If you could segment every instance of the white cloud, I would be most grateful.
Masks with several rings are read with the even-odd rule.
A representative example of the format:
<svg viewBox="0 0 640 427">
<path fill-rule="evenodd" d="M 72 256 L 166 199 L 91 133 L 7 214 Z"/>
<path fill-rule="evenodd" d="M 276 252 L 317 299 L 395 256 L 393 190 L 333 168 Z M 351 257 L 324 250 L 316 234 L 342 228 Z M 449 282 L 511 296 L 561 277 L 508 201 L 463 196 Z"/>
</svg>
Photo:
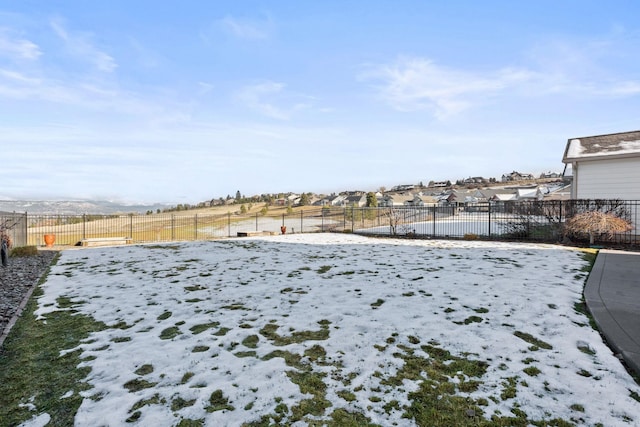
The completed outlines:
<svg viewBox="0 0 640 427">
<path fill-rule="evenodd" d="M 538 48 L 528 57 L 530 64 L 524 67 L 504 67 L 492 71 L 480 72 L 443 66 L 427 58 L 413 57 L 403 57 L 391 63 L 371 66 L 360 76 L 361 80 L 376 81 L 379 96 L 393 108 L 400 111 L 413 111 L 424 110 L 431 111 L 435 117 L 441 120 L 486 103 L 488 99 L 503 96 L 531 98 L 545 96 L 555 96 L 603 98 L 637 96 L 640 92 L 640 80 L 630 79 L 608 66 L 609 56 L 606 43 L 593 41 L 588 47 L 574 46 L 565 42 L 550 43 L 544 54 Z"/>
<path fill-rule="evenodd" d="M 5 54 L 13 57 L 17 57 L 22 59 L 35 60 L 42 55 L 42 53 L 38 45 L 26 39 L 14 38 L 10 37 L 8 29 L 0 29 L 0 54 Z"/>
<path fill-rule="evenodd" d="M 507 69 L 492 73 L 481 74 L 440 66 L 427 59 L 404 57 L 392 64 L 375 67 L 361 76 L 366 79 L 375 79 L 381 81 L 380 89 L 380 95 L 394 108 L 401 111 L 412 111 L 426 109 L 432 110 L 437 118 L 442 119 L 467 109 L 478 103 L 483 96 L 494 94 L 518 83 L 531 79 L 532 74 L 525 70 Z"/>
<path fill-rule="evenodd" d="M 50 24 L 56 35 L 64 41 L 70 53 L 86 60 L 94 65 L 98 70 L 105 72 L 113 72 L 117 67 L 117 63 L 113 57 L 94 46 L 90 41 L 91 36 L 87 34 L 70 34 L 59 19 L 52 19 Z"/>
<path fill-rule="evenodd" d="M 268 38 L 273 28 L 273 22 L 269 16 L 262 20 L 253 20 L 241 19 L 230 16 L 226 16 L 217 22 L 225 31 L 234 36 L 242 39 L 251 40 L 258 40 Z"/>
<path fill-rule="evenodd" d="M 283 120 L 289 120 L 296 111 L 311 108 L 311 104 L 308 102 L 310 98 L 302 95 L 292 94 L 284 92 L 285 86 L 283 83 L 268 81 L 262 83 L 246 86 L 237 93 L 236 98 L 242 103 L 253 110 L 263 115 L 274 119 Z M 290 105 L 283 107 L 276 105 L 276 102 Z"/>
<path fill-rule="evenodd" d="M 199 89 L 198 94 L 200 95 L 204 95 L 208 93 L 214 89 L 214 85 L 209 83 L 203 82 L 198 82 Z"/>
<path fill-rule="evenodd" d="M 607 93 L 613 96 L 632 96 L 640 94 L 640 81 L 625 81 L 623 82 L 619 82 L 611 86 Z"/>
<path fill-rule="evenodd" d="M 603 98 L 634 96 L 640 94 L 640 81 L 636 77 L 635 68 L 628 66 L 636 62 L 636 52 L 640 44 L 637 34 L 629 33 L 620 28 L 614 27 L 610 33 L 595 37 L 574 39 L 568 38 L 543 39 L 526 52 L 526 59 L 538 72 L 539 77 L 533 90 L 540 94 L 560 94 Z"/>
</svg>

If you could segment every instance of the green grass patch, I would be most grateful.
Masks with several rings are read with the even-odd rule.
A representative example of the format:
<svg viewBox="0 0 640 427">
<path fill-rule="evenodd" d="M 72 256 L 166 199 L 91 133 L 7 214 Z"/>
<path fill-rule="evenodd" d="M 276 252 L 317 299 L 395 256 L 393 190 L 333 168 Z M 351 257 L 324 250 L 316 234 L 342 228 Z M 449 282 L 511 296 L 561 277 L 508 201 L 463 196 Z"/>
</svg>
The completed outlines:
<svg viewBox="0 0 640 427">
<path fill-rule="evenodd" d="M 261 335 L 270 340 L 275 346 L 283 346 L 295 343 L 299 343 L 311 340 L 326 340 L 329 336 L 328 324 L 320 322 L 321 329 L 314 331 L 296 331 L 288 336 L 284 336 L 277 333 L 279 327 L 277 324 L 271 323 L 267 324 L 259 331 Z"/>
<path fill-rule="evenodd" d="M 597 324 L 589 311 L 585 301 L 582 298 L 582 300 L 575 303 L 574 304 L 574 311 L 587 317 L 589 322 L 590 327 L 595 330 L 598 330 Z"/>
<path fill-rule="evenodd" d="M 481 323 L 483 322 L 483 318 L 478 316 L 470 316 L 463 321 L 459 321 L 453 322 L 460 325 L 465 324 L 463 325 L 468 325 L 472 323 Z"/>
<path fill-rule="evenodd" d="M 234 353 L 234 357 L 235 356 L 239 358 L 253 357 L 257 357 L 257 353 L 256 352 L 252 350 L 253 351 L 242 351 Z"/>
<path fill-rule="evenodd" d="M 577 347 L 582 353 L 593 356 L 593 355 L 597 354 L 596 353 L 588 344 L 583 342 L 579 342 L 577 345 Z"/>
<path fill-rule="evenodd" d="M 218 327 L 219 326 L 219 322 L 212 322 L 210 323 L 202 324 L 198 324 L 193 326 L 189 329 L 194 335 L 199 334 L 209 329 Z"/>
<path fill-rule="evenodd" d="M 405 365 L 392 376 L 381 380 L 381 385 L 394 388 L 402 386 L 404 380 L 416 381 L 420 387 L 408 395 L 410 405 L 403 408 L 404 412 L 403 417 L 413 419 L 418 426 L 442 427 L 459 426 L 527 426 L 526 418 L 522 421 L 511 417 L 494 416 L 492 422 L 483 418 L 482 404 L 486 402 L 459 395 L 460 392 L 470 392 L 478 389 L 482 377 L 486 372 L 488 365 L 485 361 L 454 356 L 447 350 L 431 345 L 424 345 L 420 347 L 428 356 L 417 355 L 411 347 L 399 346 L 402 352 L 394 353 L 394 356 L 403 360 Z M 386 410 L 400 410 L 399 405 L 389 405 Z M 454 376 L 457 380 L 454 384 L 451 380 Z"/>
<path fill-rule="evenodd" d="M 180 329 L 176 326 L 172 326 L 174 327 L 170 327 L 163 330 L 160 335 L 160 339 L 166 340 L 167 339 L 171 339 L 181 334 L 181 333 Z"/>
<path fill-rule="evenodd" d="M 208 412 L 214 412 L 224 410 L 233 410 L 235 409 L 229 402 L 228 398 L 224 396 L 222 390 L 218 389 L 211 394 L 209 400 L 209 405 L 204 409 Z"/>
<path fill-rule="evenodd" d="M 350 391 L 346 390 L 341 390 L 336 392 L 337 395 L 341 398 L 348 402 L 351 402 L 356 400 L 356 395 Z"/>
<path fill-rule="evenodd" d="M 327 272 L 333 267 L 331 266 L 325 265 L 318 268 L 317 273 L 322 274 Z"/>
<path fill-rule="evenodd" d="M 215 336 L 223 336 L 227 334 L 231 329 L 230 328 L 222 327 L 212 334 Z"/>
<path fill-rule="evenodd" d="M 374 309 L 376 309 L 386 302 L 382 299 L 377 299 L 376 302 L 372 303 L 371 306 Z"/>
<path fill-rule="evenodd" d="M 541 370 L 534 366 L 531 366 L 524 369 L 523 372 L 530 376 L 534 377 L 540 374 L 541 372 Z"/>
<path fill-rule="evenodd" d="M 183 376 L 180 382 L 180 384 L 186 384 L 195 374 L 192 372 L 186 372 Z"/>
<path fill-rule="evenodd" d="M 243 310 L 250 311 L 251 309 L 244 306 L 244 305 L 240 303 L 236 303 L 234 304 L 226 305 L 221 307 L 221 308 L 229 310 Z"/>
<path fill-rule="evenodd" d="M 135 374 L 143 376 L 152 373 L 154 370 L 153 365 L 149 364 L 145 364 L 140 367 L 134 371 Z"/>
<path fill-rule="evenodd" d="M 514 334 L 515 336 L 536 347 L 548 350 L 554 349 L 551 345 L 535 337 L 530 334 L 519 331 L 515 331 Z"/>
<path fill-rule="evenodd" d="M 14 426 L 32 418 L 34 413 L 47 412 L 51 418 L 49 425 L 56 426 L 73 426 L 75 415 L 83 399 L 79 394 L 91 388 L 84 380 L 90 372 L 90 367 L 77 368 L 83 354 L 79 350 L 60 355 L 60 351 L 76 347 L 88 338 L 90 333 L 106 329 L 106 325 L 88 316 L 64 310 L 50 313 L 44 316 L 46 321 L 36 319 L 32 314 L 37 308 L 37 300 L 43 293 L 38 286 L 27 304 L 24 313 L 18 320 L 3 345 L 0 356 L 0 419 L 3 425 Z M 31 399 L 35 408 L 34 412 L 18 405 L 27 403 Z M 62 394 L 68 391 L 74 392 L 71 396 L 63 399 Z M 47 277 L 46 272 L 39 284 Z M 58 261 L 57 254 L 52 264 Z"/>
<path fill-rule="evenodd" d="M 583 405 L 577 404 L 572 404 L 569 408 L 574 411 L 579 412 L 585 412 L 585 409 Z"/>
<path fill-rule="evenodd" d="M 137 378 L 124 383 L 123 387 L 125 388 L 130 392 L 136 392 L 148 388 L 154 387 L 157 383 L 150 382 L 146 380 Z"/>
<path fill-rule="evenodd" d="M 164 404 L 165 403 L 164 399 L 161 399 L 159 394 L 154 394 L 151 398 L 145 399 L 143 399 L 135 403 L 129 411 L 129 413 L 134 413 L 140 409 L 145 406 L 152 405 Z M 139 416 L 135 417 L 138 418 Z"/>
<path fill-rule="evenodd" d="M 158 316 L 157 319 L 158 320 L 163 320 L 167 319 L 172 316 L 172 312 L 168 311 L 165 311 L 165 312 Z"/>
<path fill-rule="evenodd" d="M 256 335 L 251 335 L 247 337 L 242 341 L 242 344 L 246 347 L 254 349 L 257 348 L 257 345 L 259 341 L 259 337 Z"/>
<path fill-rule="evenodd" d="M 280 350 L 276 350 L 262 357 L 262 360 L 269 360 L 276 357 L 280 357 L 284 359 L 285 363 L 289 366 L 294 367 L 298 369 L 309 369 L 308 364 L 302 363 L 302 358 L 300 355 L 287 351 Z"/>
<path fill-rule="evenodd" d="M 178 396 L 176 398 L 172 400 L 171 405 L 171 410 L 175 412 L 180 410 L 186 407 L 189 407 L 194 405 L 196 401 L 196 399 L 186 400 Z"/>
</svg>

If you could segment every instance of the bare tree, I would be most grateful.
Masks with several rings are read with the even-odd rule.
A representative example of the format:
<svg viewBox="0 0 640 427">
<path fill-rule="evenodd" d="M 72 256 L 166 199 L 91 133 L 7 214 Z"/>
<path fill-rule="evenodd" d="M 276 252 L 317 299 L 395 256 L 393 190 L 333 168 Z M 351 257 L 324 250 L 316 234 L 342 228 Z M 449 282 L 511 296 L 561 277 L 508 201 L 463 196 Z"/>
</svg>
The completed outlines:
<svg viewBox="0 0 640 427">
<path fill-rule="evenodd" d="M 393 207 L 388 207 L 384 212 L 383 216 L 388 219 L 390 228 L 390 234 L 396 237 L 397 233 L 397 229 L 398 225 L 402 222 L 402 218 L 403 216 L 400 210 Z"/>
<path fill-rule="evenodd" d="M 389 221 L 389 227 L 392 236 L 402 235 L 404 234 L 411 235 L 415 235 L 415 230 L 412 231 L 408 225 L 403 225 L 406 221 L 406 210 L 392 207 L 389 207 L 385 209 L 383 216 Z"/>
</svg>

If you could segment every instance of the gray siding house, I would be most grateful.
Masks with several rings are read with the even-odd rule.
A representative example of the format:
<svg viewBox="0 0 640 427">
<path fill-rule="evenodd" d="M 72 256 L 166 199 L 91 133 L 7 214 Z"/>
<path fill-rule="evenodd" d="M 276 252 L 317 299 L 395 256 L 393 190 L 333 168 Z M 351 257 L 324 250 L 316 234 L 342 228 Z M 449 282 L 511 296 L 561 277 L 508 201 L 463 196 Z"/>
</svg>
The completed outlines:
<svg viewBox="0 0 640 427">
<path fill-rule="evenodd" d="M 609 199 L 640 200 L 640 131 L 611 134 L 568 139 L 563 158 L 564 164 L 572 166 L 573 176 L 571 199 Z"/>
</svg>

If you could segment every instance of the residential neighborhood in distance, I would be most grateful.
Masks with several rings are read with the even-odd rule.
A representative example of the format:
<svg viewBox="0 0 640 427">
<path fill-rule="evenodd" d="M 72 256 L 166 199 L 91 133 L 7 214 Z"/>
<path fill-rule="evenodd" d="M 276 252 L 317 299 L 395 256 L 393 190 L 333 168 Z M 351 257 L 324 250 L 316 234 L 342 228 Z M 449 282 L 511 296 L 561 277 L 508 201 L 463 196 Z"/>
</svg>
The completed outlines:
<svg viewBox="0 0 640 427">
<path fill-rule="evenodd" d="M 381 187 L 375 190 L 346 190 L 330 194 L 300 193 L 275 193 L 246 196 L 237 191 L 234 197 L 229 195 L 194 204 L 166 205 L 123 205 L 115 203 L 98 201 L 36 201 L 0 200 L 0 211 L 67 214 L 153 213 L 248 203 L 265 203 L 276 206 L 363 207 L 368 206 L 367 195 L 374 194 L 376 207 L 386 207 L 443 206 L 442 205 L 532 200 L 604 199 L 640 200 L 640 130 L 610 134 L 572 138 L 567 140 L 562 161 L 565 165 L 565 171 L 547 171 L 535 176 L 530 173 L 514 170 L 504 173 L 498 178 L 476 176 L 458 179 L 454 181 L 438 179 L 412 184 L 396 184 L 388 189 Z"/>
<path fill-rule="evenodd" d="M 378 207 L 414 207 L 484 202 L 489 201 L 508 201 L 554 199 L 568 199 L 570 196 L 571 178 L 563 180 L 559 174 L 552 174 L 554 178 L 535 178 L 530 174 L 525 174 L 514 171 L 504 175 L 501 181 L 479 177 L 475 177 L 459 180 L 454 183 L 447 181 L 430 181 L 428 185 L 418 184 L 407 184 L 397 185 L 388 190 L 382 188 L 374 192 Z M 327 196 L 317 196 L 312 204 L 318 206 L 344 206 L 363 207 L 367 206 L 367 192 L 361 191 L 347 191 Z M 297 198 L 293 195 L 292 201 L 295 205 Z"/>
<path fill-rule="evenodd" d="M 430 206 L 459 203 L 472 203 L 492 201 L 553 200 L 580 199 L 607 199 L 640 200 L 640 131 L 571 138 L 567 142 L 562 160 L 566 167 L 562 173 L 551 171 L 542 173 L 536 178 L 532 174 L 515 171 L 504 173 L 500 178 L 470 177 L 456 181 L 434 180 L 426 184 L 398 184 L 388 190 L 381 188 L 374 192 L 377 206 L 385 207 L 416 206 Z M 367 206 L 367 191 L 344 191 L 329 195 L 308 194 L 310 204 L 318 206 L 347 206 L 362 207 Z M 277 198 L 277 204 L 295 206 L 300 204 L 301 196 L 292 192 Z M 217 203 L 236 203 L 235 199 L 211 201 Z"/>
</svg>

